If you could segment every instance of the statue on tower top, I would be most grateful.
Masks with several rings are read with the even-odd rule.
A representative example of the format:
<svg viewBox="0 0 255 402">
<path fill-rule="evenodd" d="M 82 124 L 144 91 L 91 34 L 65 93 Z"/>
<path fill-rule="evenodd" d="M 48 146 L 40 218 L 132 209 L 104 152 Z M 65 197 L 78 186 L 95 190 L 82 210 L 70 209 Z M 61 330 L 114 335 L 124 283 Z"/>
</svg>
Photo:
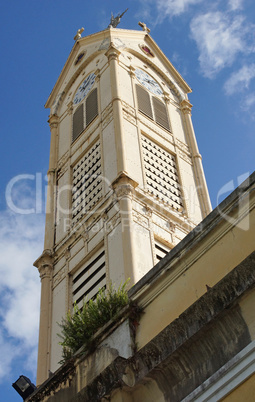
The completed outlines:
<svg viewBox="0 0 255 402">
<path fill-rule="evenodd" d="M 128 8 L 121 14 L 118 14 L 115 18 L 111 12 L 111 20 L 109 25 L 108 26 L 109 29 L 111 27 L 116 28 L 124 14 L 127 12 Z"/>
</svg>

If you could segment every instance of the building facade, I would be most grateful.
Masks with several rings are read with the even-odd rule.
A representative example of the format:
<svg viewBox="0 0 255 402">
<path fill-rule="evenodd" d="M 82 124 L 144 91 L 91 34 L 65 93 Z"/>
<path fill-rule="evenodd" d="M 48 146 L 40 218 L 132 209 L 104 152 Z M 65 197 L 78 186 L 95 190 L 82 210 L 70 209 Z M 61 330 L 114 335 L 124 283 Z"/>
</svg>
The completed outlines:
<svg viewBox="0 0 255 402">
<path fill-rule="evenodd" d="M 122 311 L 116 321 L 107 323 L 94 337 L 94 348 L 85 354 L 79 351 L 40 386 L 28 400 L 32 402 L 76 402 L 80 401 L 121 402 L 211 402 L 222 401 L 227 402 L 254 401 L 255 389 L 255 253 L 254 249 L 255 227 L 255 173 L 254 173 L 231 194 L 142 278 L 129 291 L 129 299 L 144 309 L 138 324 L 134 323 L 129 311 Z M 132 342 L 135 348 L 128 347 Z"/>
<path fill-rule="evenodd" d="M 54 372 L 58 369 L 61 356 L 58 334 L 60 330 L 58 324 L 75 302 L 81 308 L 84 298 L 93 298 L 100 288 L 108 287 L 111 282 L 117 286 L 129 279 L 130 286 L 138 282 L 206 217 L 211 210 L 209 197 L 191 118 L 191 105 L 187 96 L 191 89 L 152 39 L 147 30 L 137 31 L 109 28 L 103 31 L 77 40 L 57 81 L 46 104 L 50 111 L 49 123 L 51 131 L 51 139 L 44 252 L 34 264 L 39 270 L 41 278 L 41 304 L 37 383 L 41 384 L 48 379 L 49 371 Z"/>
</svg>

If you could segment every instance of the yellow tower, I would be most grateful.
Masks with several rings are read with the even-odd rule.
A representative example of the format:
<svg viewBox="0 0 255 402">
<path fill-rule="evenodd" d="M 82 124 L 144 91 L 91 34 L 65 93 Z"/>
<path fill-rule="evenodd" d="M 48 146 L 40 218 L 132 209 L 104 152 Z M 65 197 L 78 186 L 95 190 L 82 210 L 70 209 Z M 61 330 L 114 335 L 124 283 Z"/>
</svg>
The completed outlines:
<svg viewBox="0 0 255 402">
<path fill-rule="evenodd" d="M 104 31 L 82 38 L 78 32 L 74 46 L 46 104 L 50 111 L 51 144 L 48 177 L 48 192 L 44 251 L 34 264 L 39 270 L 41 278 L 41 306 L 37 381 L 39 385 L 47 379 L 49 370 L 56 371 L 61 355 L 58 335 L 59 329 L 58 324 L 75 301 L 81 306 L 84 298 L 93 298 L 100 287 L 107 287 L 111 281 L 116 286 L 130 277 L 130 284 L 135 283 L 145 274 L 212 210 L 191 119 L 191 105 L 187 97 L 191 89 L 152 39 L 144 23 L 142 31 L 124 30 L 110 27 Z"/>
</svg>

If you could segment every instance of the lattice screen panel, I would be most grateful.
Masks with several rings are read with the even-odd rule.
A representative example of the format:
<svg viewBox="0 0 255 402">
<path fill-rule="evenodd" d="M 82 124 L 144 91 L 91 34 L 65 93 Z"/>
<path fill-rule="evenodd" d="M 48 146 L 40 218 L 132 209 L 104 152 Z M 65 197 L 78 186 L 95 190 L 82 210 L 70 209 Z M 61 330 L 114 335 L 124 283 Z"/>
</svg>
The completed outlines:
<svg viewBox="0 0 255 402">
<path fill-rule="evenodd" d="M 164 244 L 159 241 L 160 240 L 155 239 L 155 248 L 156 262 L 158 262 L 168 254 L 168 253 L 171 249 Z"/>
<path fill-rule="evenodd" d="M 183 206 L 177 169 L 175 156 L 166 151 L 166 150 L 143 135 L 142 137 L 143 156 L 144 162 L 147 186 L 148 191 L 156 198 L 163 201 L 176 210 L 182 210 Z"/>
<path fill-rule="evenodd" d="M 73 223 L 77 222 L 95 206 L 97 202 L 101 199 L 102 195 L 101 158 L 100 143 L 98 140 L 85 155 L 79 161 L 73 168 L 73 178 L 72 201 L 72 213 Z"/>
<path fill-rule="evenodd" d="M 93 299 L 98 292 L 98 290 L 106 287 L 106 279 L 105 256 L 105 252 L 103 248 L 101 248 L 86 263 L 86 264 L 79 269 L 73 276 L 73 287 L 72 291 L 73 297 L 73 303 L 76 302 L 78 308 L 82 308 L 84 299 Z"/>
</svg>

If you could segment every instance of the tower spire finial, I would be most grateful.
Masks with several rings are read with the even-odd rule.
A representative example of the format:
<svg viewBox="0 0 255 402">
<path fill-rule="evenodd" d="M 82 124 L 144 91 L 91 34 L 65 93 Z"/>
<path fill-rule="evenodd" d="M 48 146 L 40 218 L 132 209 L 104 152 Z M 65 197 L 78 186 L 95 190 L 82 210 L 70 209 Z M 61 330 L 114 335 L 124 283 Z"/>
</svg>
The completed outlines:
<svg viewBox="0 0 255 402">
<path fill-rule="evenodd" d="M 81 35 L 84 30 L 83 26 L 82 28 L 81 28 L 77 30 L 77 34 L 75 35 L 74 40 L 76 41 L 81 38 Z"/>
<path fill-rule="evenodd" d="M 118 14 L 115 18 L 111 12 L 111 20 L 109 25 L 108 26 L 109 29 L 111 27 L 116 28 L 124 14 L 127 12 L 128 8 L 121 14 Z"/>
<path fill-rule="evenodd" d="M 150 32 L 150 30 L 146 25 L 145 23 L 139 22 L 138 25 L 142 27 L 143 31 L 144 31 L 148 33 Z"/>
</svg>

